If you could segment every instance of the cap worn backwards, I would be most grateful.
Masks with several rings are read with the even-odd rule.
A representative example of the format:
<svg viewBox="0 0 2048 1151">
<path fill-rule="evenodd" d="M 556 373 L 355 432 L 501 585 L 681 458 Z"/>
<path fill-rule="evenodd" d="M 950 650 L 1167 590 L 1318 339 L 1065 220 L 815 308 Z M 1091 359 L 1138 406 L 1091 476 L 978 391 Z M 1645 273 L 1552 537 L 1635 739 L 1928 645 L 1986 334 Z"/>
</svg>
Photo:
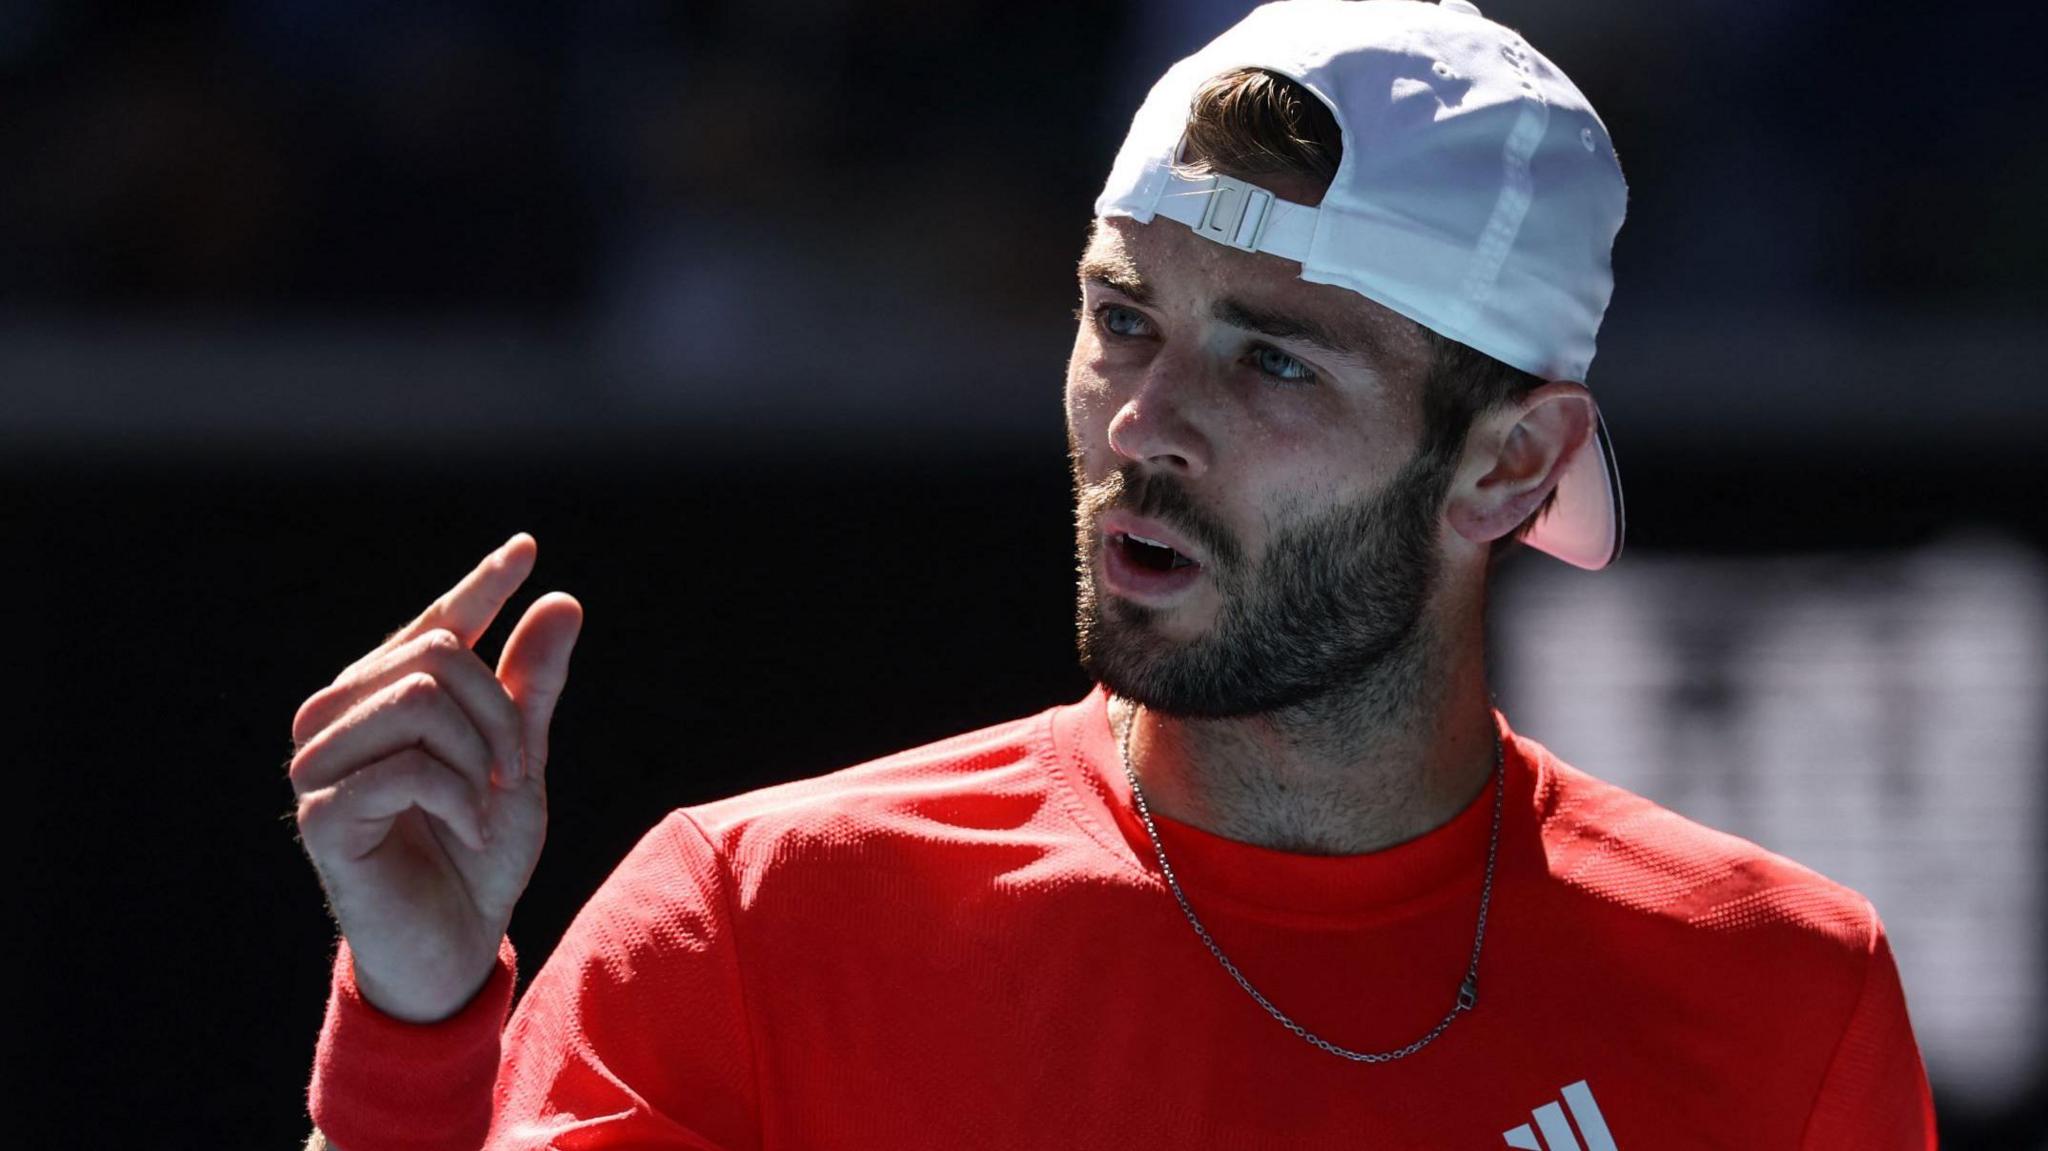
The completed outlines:
<svg viewBox="0 0 2048 1151">
<path fill-rule="evenodd" d="M 1299 262 L 1302 280 L 1346 288 L 1509 365 L 1545 379 L 1585 382 L 1612 287 L 1610 251 L 1625 212 L 1626 186 L 1604 124 L 1572 81 L 1512 30 L 1486 19 L 1466 0 L 1281 0 L 1258 9 L 1161 77 L 1141 106 L 1094 207 L 1097 216 L 1176 220 L 1210 240 Z M 1205 81 L 1239 69 L 1262 69 L 1286 77 L 1321 99 L 1335 116 L 1344 143 L 1338 169 L 1318 207 L 1296 204 L 1228 174 L 1188 178 L 1175 167 L 1195 93 Z M 1596 415 L 1595 443 L 1578 452 L 1560 480 L 1555 501 L 1524 542 L 1582 568 L 1601 569 L 1619 555 L 1624 529 L 1621 492 L 1605 425 Z"/>
</svg>

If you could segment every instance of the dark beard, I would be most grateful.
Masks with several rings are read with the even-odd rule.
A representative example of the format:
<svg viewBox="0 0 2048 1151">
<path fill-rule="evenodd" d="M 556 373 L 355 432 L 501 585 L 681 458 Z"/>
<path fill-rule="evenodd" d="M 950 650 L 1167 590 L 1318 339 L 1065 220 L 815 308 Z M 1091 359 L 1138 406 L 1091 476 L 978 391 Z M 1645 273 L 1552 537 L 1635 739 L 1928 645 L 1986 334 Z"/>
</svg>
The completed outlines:
<svg viewBox="0 0 2048 1151">
<path fill-rule="evenodd" d="M 1437 519 L 1452 473 L 1452 460 L 1419 450 L 1380 494 L 1289 525 L 1277 534 L 1255 570 L 1229 532 L 1195 504 L 1177 479 L 1130 464 L 1092 489 L 1084 483 L 1078 452 L 1073 452 L 1079 563 L 1077 633 L 1080 664 L 1113 693 L 1159 713 L 1184 718 L 1227 718 L 1282 711 L 1317 713 L 1352 724 L 1396 716 L 1414 706 L 1427 674 L 1431 654 L 1424 612 L 1436 583 Z M 1156 610 L 1096 593 L 1094 575 L 1101 515 L 1123 507 L 1181 530 L 1208 553 L 1204 572 L 1215 581 L 1224 605 L 1213 633 L 1189 644 L 1164 639 L 1155 632 Z"/>
</svg>

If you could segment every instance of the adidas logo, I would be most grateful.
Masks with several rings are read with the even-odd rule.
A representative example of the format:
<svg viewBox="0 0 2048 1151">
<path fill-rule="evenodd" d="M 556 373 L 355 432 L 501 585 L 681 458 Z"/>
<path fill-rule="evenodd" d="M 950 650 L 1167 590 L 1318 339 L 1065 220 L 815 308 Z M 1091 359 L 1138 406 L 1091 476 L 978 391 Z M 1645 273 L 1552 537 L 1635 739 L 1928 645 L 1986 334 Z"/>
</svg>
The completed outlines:
<svg viewBox="0 0 2048 1151">
<path fill-rule="evenodd" d="M 1582 1080 L 1562 1088 L 1562 1102 L 1549 1102 L 1535 1109 L 1531 1115 L 1535 1125 L 1523 1124 L 1503 1133 L 1506 1146 L 1530 1151 L 1618 1151 L 1601 1112 L 1586 1081 Z M 1576 1137 L 1573 1128 L 1574 1122 L 1578 1128 Z M 1565 1115 L 1569 1107 L 1570 1121 Z"/>
</svg>

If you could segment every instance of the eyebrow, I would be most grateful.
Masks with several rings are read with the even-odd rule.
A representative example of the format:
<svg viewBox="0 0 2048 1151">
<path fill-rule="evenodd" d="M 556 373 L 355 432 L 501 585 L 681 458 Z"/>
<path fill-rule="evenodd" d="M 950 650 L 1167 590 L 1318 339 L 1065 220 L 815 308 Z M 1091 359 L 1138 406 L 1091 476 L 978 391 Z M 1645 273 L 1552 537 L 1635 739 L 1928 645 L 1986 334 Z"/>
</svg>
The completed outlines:
<svg viewBox="0 0 2048 1151">
<path fill-rule="evenodd" d="M 1078 270 L 1081 282 L 1098 284 L 1118 292 L 1138 304 L 1149 306 L 1153 303 L 1153 294 L 1151 289 L 1128 260 L 1107 258 L 1097 255 L 1090 255 L 1082 260 Z"/>
<path fill-rule="evenodd" d="M 1223 323 L 1257 332 L 1275 339 L 1300 341 L 1335 355 L 1372 354 L 1376 350 L 1369 345 L 1361 346 L 1357 340 L 1346 340 L 1320 322 L 1308 317 L 1258 308 L 1230 298 L 1216 301 L 1211 310 L 1212 317 Z"/>
<path fill-rule="evenodd" d="M 1379 362 L 1384 356 L 1378 340 L 1362 323 L 1341 333 L 1320 321 L 1306 316 L 1257 307 L 1231 297 L 1216 301 L 1210 312 L 1216 321 L 1262 334 L 1272 339 L 1299 341 L 1336 356 L 1359 355 Z M 1153 289 L 1127 260 L 1091 256 L 1084 258 L 1078 269 L 1080 279 L 1118 292 L 1139 305 L 1150 306 L 1154 301 Z"/>
</svg>

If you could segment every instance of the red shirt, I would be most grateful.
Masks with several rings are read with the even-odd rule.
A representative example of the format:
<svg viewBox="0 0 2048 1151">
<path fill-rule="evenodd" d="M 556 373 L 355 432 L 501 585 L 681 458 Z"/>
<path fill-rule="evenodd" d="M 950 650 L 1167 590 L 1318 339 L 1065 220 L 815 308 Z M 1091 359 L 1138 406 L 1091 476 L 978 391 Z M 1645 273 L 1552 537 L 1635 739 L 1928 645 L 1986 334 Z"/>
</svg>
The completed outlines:
<svg viewBox="0 0 2048 1151">
<path fill-rule="evenodd" d="M 1661 1151 L 1685 1148 L 1933 1148 L 1929 1090 L 1884 931 L 1867 899 L 1802 867 L 1578 772 L 1505 726 L 1505 815 L 1475 1008 L 1411 1058 L 1364 1066 L 1316 1049 L 1276 1023 L 1205 950 L 1163 882 L 1128 795 L 1099 689 L 1079 703 L 832 774 L 671 813 L 636 846 L 580 913 L 503 1028 L 513 982 L 511 947 L 479 997 L 456 1018 L 423 1027 L 386 1018 L 357 997 L 343 948 L 309 1093 L 314 1122 L 345 1151 L 468 1146 L 493 1148 L 1251 1146 Z M 1449 823 L 1408 843 L 1361 856 L 1301 856 L 1233 842 L 1160 817 L 1166 852 L 1194 909 L 1249 981 L 1309 1030 L 1355 1051 L 1400 1048 L 1429 1030 L 1453 1004 L 1469 958 L 1494 804 L 1491 786 Z"/>
</svg>

